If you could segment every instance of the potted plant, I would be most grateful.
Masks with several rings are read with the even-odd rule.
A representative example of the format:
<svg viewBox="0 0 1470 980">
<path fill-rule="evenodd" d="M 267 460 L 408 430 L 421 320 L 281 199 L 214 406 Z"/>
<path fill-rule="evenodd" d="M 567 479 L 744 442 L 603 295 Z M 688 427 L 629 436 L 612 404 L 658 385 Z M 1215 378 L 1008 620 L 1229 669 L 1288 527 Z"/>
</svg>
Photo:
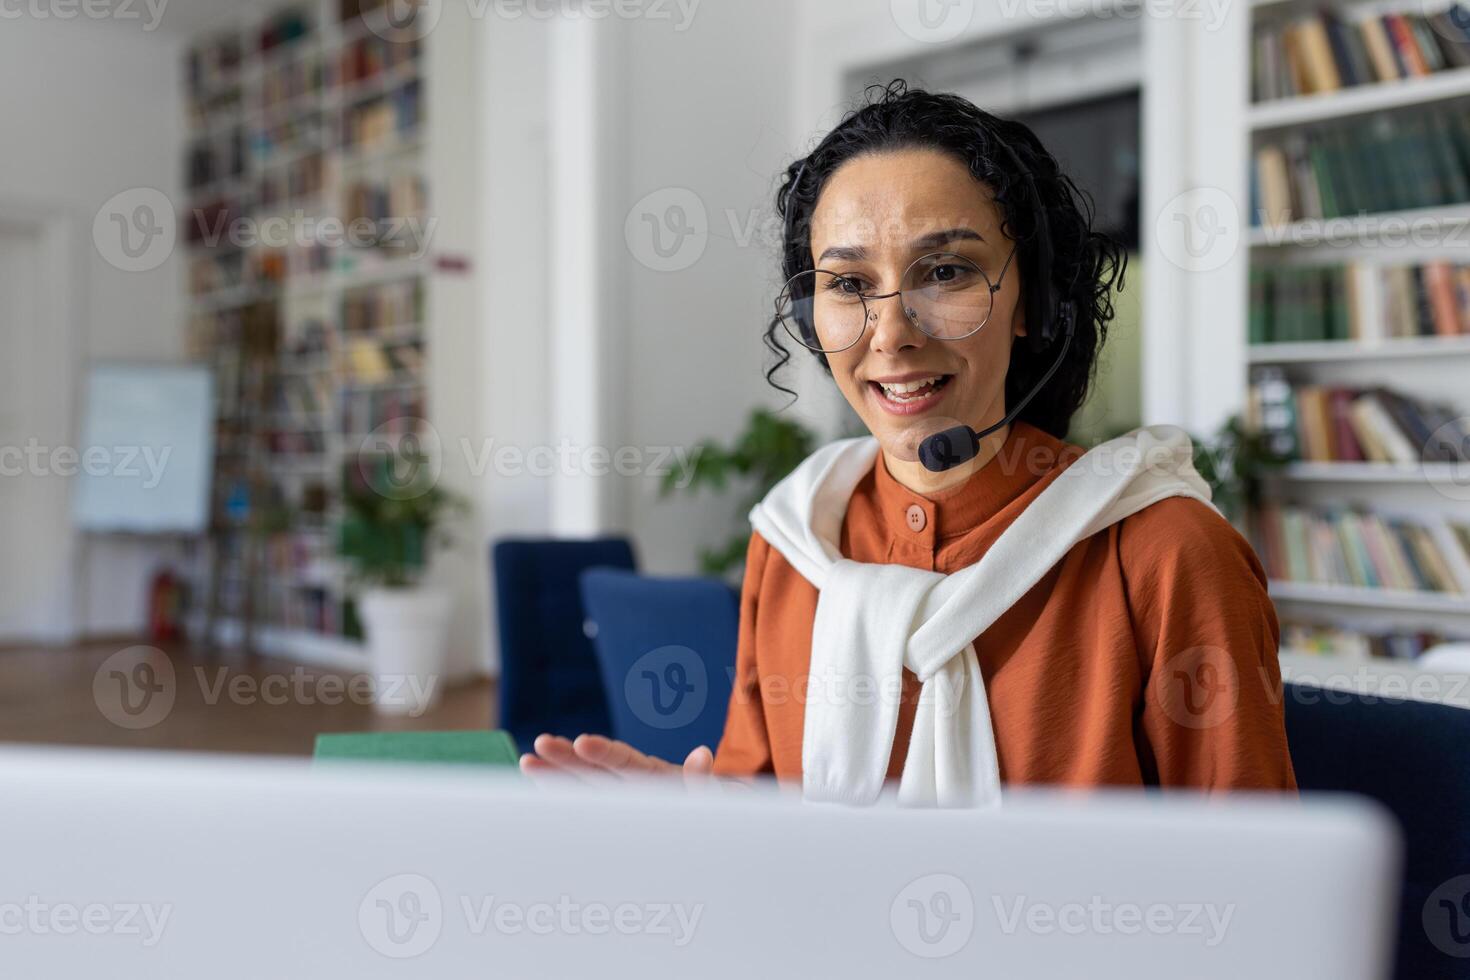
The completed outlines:
<svg viewBox="0 0 1470 980">
<path fill-rule="evenodd" d="M 437 473 L 424 457 L 374 452 L 359 455 L 346 466 L 338 554 L 351 565 L 353 583 L 358 593 L 356 604 L 367 641 L 373 679 L 375 709 L 387 714 L 420 714 L 437 700 L 446 669 L 451 597 L 447 592 L 421 584 L 430 548 L 450 541 L 443 524 L 452 513 L 464 510 L 463 500 L 437 486 Z"/>
<path fill-rule="evenodd" d="M 745 428 L 728 447 L 712 439 L 703 440 L 695 449 L 692 474 L 685 489 L 692 493 L 707 488 L 717 493 L 724 493 L 733 481 L 745 487 L 741 500 L 742 516 L 773 487 L 813 451 L 817 438 L 797 422 L 764 409 L 754 409 L 749 417 Z M 720 545 L 702 550 L 700 556 L 701 570 L 708 575 L 724 576 L 732 574 L 743 562 L 750 535 L 749 523 L 742 523 L 741 529 L 733 533 Z M 661 494 L 666 496 L 679 489 L 679 473 L 669 472 L 662 481 Z"/>
</svg>

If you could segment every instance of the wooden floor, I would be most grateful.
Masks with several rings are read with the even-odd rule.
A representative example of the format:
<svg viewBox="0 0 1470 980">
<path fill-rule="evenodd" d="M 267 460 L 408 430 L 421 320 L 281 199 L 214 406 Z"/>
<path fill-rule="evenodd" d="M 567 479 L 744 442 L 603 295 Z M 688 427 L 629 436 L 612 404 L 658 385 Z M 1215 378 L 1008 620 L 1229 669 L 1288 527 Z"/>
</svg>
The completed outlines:
<svg viewBox="0 0 1470 980">
<path fill-rule="evenodd" d="M 384 716 L 345 692 L 347 676 L 270 659 L 227 656 L 214 659 L 175 649 L 167 652 L 174 673 L 174 701 L 165 716 L 133 731 L 110 720 L 93 685 L 106 661 L 130 644 L 113 642 L 68 649 L 0 649 L 0 742 L 290 755 L 311 755 L 315 736 L 321 732 L 484 729 L 491 726 L 495 703 L 493 682 L 482 681 L 446 690 L 438 704 L 417 718 Z M 327 676 L 344 678 L 342 684 L 320 682 Z"/>
</svg>

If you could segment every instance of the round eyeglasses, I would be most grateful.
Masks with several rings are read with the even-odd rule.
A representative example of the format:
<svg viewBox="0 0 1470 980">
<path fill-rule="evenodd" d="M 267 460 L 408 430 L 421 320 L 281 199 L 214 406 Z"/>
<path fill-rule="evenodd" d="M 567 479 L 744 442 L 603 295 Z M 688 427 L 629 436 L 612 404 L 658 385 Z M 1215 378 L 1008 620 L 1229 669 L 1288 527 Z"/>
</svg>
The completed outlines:
<svg viewBox="0 0 1470 980">
<path fill-rule="evenodd" d="M 842 352 L 857 343 L 869 324 L 878 321 L 877 302 L 897 295 L 904 315 L 913 326 L 932 338 L 951 341 L 963 339 L 984 328 L 992 312 L 994 297 L 1015 254 L 1014 246 L 994 284 L 975 262 L 958 254 L 941 252 L 920 256 L 904 271 L 898 291 L 880 294 L 864 292 L 860 281 L 854 277 L 820 269 L 803 272 L 789 279 L 776 300 L 776 314 L 792 338 L 815 352 L 828 353 Z"/>
</svg>

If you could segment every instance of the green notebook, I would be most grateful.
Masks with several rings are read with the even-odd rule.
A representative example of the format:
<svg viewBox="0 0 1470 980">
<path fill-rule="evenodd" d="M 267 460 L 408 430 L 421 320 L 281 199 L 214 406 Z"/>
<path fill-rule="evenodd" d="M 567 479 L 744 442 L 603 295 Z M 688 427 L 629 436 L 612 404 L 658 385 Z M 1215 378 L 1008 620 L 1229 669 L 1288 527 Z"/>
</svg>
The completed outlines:
<svg viewBox="0 0 1470 980">
<path fill-rule="evenodd" d="M 519 753 L 511 736 L 504 730 L 412 732 L 333 733 L 318 734 L 313 758 L 330 761 L 348 760 L 432 764 L 450 764 L 513 767 L 518 765 Z"/>
</svg>

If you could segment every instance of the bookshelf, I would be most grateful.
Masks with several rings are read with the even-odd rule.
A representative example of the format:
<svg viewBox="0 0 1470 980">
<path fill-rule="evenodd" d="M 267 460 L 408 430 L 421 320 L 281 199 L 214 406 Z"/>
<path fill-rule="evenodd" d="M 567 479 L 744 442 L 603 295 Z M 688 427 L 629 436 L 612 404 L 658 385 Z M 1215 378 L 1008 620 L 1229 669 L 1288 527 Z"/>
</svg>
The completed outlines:
<svg viewBox="0 0 1470 980">
<path fill-rule="evenodd" d="M 1324 664 L 1366 662 L 1370 681 L 1414 673 L 1413 657 L 1435 641 L 1470 638 L 1470 543 L 1448 528 L 1470 525 L 1470 460 L 1428 450 L 1423 424 L 1470 417 L 1470 248 L 1470 43 L 1449 43 L 1436 31 L 1455 27 L 1448 3 L 1338 2 L 1325 9 L 1306 0 L 1253 0 L 1250 6 L 1249 88 L 1240 116 L 1249 156 L 1252 226 L 1247 234 L 1246 417 L 1274 435 L 1291 435 L 1293 461 L 1270 473 L 1263 486 L 1267 507 L 1246 528 L 1268 568 L 1270 591 L 1283 624 L 1283 667 L 1304 676 Z M 1380 402 L 1353 417 L 1353 406 L 1364 398 Z"/>
<path fill-rule="evenodd" d="M 185 140 L 186 204 L 182 210 L 188 252 L 189 348 L 194 357 L 214 365 L 220 397 L 213 530 L 194 577 L 198 596 L 220 589 L 219 619 L 208 625 L 196 601 L 194 628 L 215 633 L 205 642 L 234 645 L 253 617 L 256 649 L 307 660 L 355 663 L 361 656 L 360 633 L 346 575 L 335 555 L 342 475 L 371 435 L 403 436 L 428 415 L 429 160 L 426 92 L 430 73 L 426 51 L 433 38 L 389 26 L 383 4 L 365 0 L 305 0 L 250 14 L 189 44 L 184 66 L 189 116 Z"/>
</svg>

